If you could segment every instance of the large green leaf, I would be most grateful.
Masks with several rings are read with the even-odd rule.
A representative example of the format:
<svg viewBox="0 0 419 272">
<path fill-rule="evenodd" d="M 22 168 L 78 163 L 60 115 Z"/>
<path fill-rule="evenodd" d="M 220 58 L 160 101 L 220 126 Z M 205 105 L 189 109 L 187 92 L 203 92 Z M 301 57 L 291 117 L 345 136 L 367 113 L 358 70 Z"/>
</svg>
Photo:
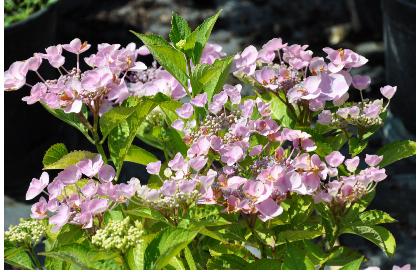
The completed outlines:
<svg viewBox="0 0 419 272">
<path fill-rule="evenodd" d="M 382 211 L 378 210 L 369 210 L 364 212 L 359 215 L 359 221 L 363 223 L 363 224 L 374 225 L 380 224 L 393 223 L 397 221 L 388 214 Z"/>
<path fill-rule="evenodd" d="M 216 256 L 210 259 L 207 263 L 207 269 L 214 270 L 232 270 L 230 269 L 239 270 L 244 269 L 247 267 L 248 263 L 242 258 L 232 254 L 224 254 L 220 256 Z"/>
<path fill-rule="evenodd" d="M 377 152 L 378 155 L 383 155 L 383 159 L 380 164 L 380 167 L 384 167 L 393 163 L 399 160 L 412 156 L 416 154 L 416 143 L 413 141 L 408 140 L 405 140 L 401 141 L 397 141 L 386 145 L 379 149 Z"/>
<path fill-rule="evenodd" d="M 264 101 L 270 103 L 270 108 L 272 112 L 272 118 L 279 121 L 279 124 L 284 127 L 293 127 L 295 123 L 295 122 L 289 108 L 287 106 L 278 96 L 282 96 L 282 94 L 276 94 L 276 95 L 270 92 L 268 93 L 263 93 L 262 97 Z"/>
<path fill-rule="evenodd" d="M 284 244 L 288 242 L 293 242 L 308 239 L 313 239 L 323 234 L 322 228 L 318 227 L 316 227 L 316 228 L 304 230 L 287 230 L 279 232 L 277 236 L 277 240 L 276 241 L 277 245 L 282 244 Z"/>
<path fill-rule="evenodd" d="M 30 256 L 26 250 L 22 247 L 17 247 L 13 244 L 5 240 L 4 245 L 4 261 L 12 266 L 16 268 L 31 270 L 35 269 L 35 267 Z"/>
<path fill-rule="evenodd" d="M 90 159 L 94 158 L 97 154 L 87 151 L 73 151 L 67 154 L 66 154 L 56 161 L 48 165 L 44 165 L 44 169 L 48 170 L 57 169 L 64 169 L 70 166 L 75 164 L 80 161 L 84 159 Z"/>
<path fill-rule="evenodd" d="M 90 137 L 89 132 L 85 125 L 81 122 L 79 117 L 78 114 L 74 113 L 65 113 L 63 110 L 59 109 L 52 109 L 47 106 L 48 105 L 42 104 L 46 110 L 59 119 L 79 130 L 90 142 L 94 144 L 94 140 Z M 79 114 L 83 115 L 86 120 L 87 120 L 88 116 L 88 112 L 86 107 L 83 106 L 82 110 Z"/>
<path fill-rule="evenodd" d="M 388 230 L 383 227 L 379 226 L 369 226 L 367 225 L 363 226 L 357 225 L 352 226 L 348 226 L 341 230 L 341 233 L 345 233 L 354 234 L 362 237 L 372 242 L 382 249 L 386 255 L 390 256 L 394 255 L 396 244 L 394 237 Z"/>
<path fill-rule="evenodd" d="M 343 266 L 340 270 L 359 270 L 365 258 L 362 256 L 360 257 L 350 262 L 349 262 Z"/>
<path fill-rule="evenodd" d="M 133 145 L 132 144 L 125 158 L 125 162 L 126 161 L 137 163 L 143 165 L 147 165 L 148 163 L 158 161 L 158 160 L 153 154 L 146 150 L 140 147 Z"/>
<path fill-rule="evenodd" d="M 190 27 L 188 25 L 187 21 L 176 13 L 172 12 L 171 26 L 171 30 L 169 34 L 169 37 L 172 42 L 172 43 L 176 45 L 179 41 L 184 40 L 186 41 L 186 38 L 190 35 L 191 31 Z"/>
<path fill-rule="evenodd" d="M 119 106 L 114 108 L 103 114 L 99 121 L 101 132 L 102 132 L 103 140 L 108 136 L 110 132 L 122 122 L 123 122 L 131 115 L 136 111 L 136 107 Z"/>
<path fill-rule="evenodd" d="M 145 260 L 144 269 L 161 269 L 167 265 L 173 257 L 177 256 L 180 252 L 183 249 L 194 239 L 198 232 L 199 231 L 192 230 L 169 228 L 162 232 L 154 239 L 150 243 L 147 247 L 145 253 Z"/>
<path fill-rule="evenodd" d="M 247 270 L 280 270 L 281 268 L 282 263 L 280 260 L 272 259 L 259 259 L 254 262 L 247 264 L 244 269 Z"/>
<path fill-rule="evenodd" d="M 364 256 L 359 253 L 358 252 L 346 247 L 341 246 L 334 249 L 333 250 L 326 259 L 325 265 L 330 266 L 343 266 L 349 263 L 351 263 L 359 259 Z"/>
<path fill-rule="evenodd" d="M 157 104 L 151 100 L 144 100 L 135 107 L 136 109 L 126 120 L 122 122 L 112 130 L 108 137 L 108 145 L 111 158 L 117 170 L 117 177 L 118 177 L 122 167 L 124 160 L 130 149 L 132 142 L 136 135 L 140 125 L 148 114 Z"/>
<path fill-rule="evenodd" d="M 368 145 L 368 141 L 364 140 L 360 140 L 357 138 L 350 138 L 349 143 L 349 153 L 354 157 L 361 153 L 367 146 Z"/>
<path fill-rule="evenodd" d="M 202 90 L 206 92 L 208 96 L 208 101 L 211 101 L 213 94 L 217 93 L 221 89 L 229 74 L 229 73 L 233 58 L 232 55 L 224 58 L 218 59 L 212 64 L 199 64 L 194 68 L 191 79 L 191 83 L 194 95 L 200 93 Z"/>
<path fill-rule="evenodd" d="M 193 256 L 189 248 L 188 247 L 187 245 L 184 249 L 184 255 L 190 270 L 195 270 L 197 269 L 196 266 Z"/>
<path fill-rule="evenodd" d="M 146 245 L 142 242 L 143 243 L 139 243 L 134 247 L 130 248 L 126 254 L 127 263 L 128 263 L 130 269 L 135 270 L 143 270 L 144 268 L 144 255 L 146 247 Z"/>
<path fill-rule="evenodd" d="M 43 158 L 43 166 L 45 167 L 56 162 L 60 159 L 65 155 L 68 154 L 68 151 L 64 143 L 58 143 L 53 145 L 46 151 L 46 152 Z"/>
<path fill-rule="evenodd" d="M 182 86 L 186 89 L 188 89 L 188 76 L 186 72 L 186 59 L 183 53 L 171 45 L 165 40 L 161 36 L 153 34 L 141 34 L 131 31 L 133 33 L 145 44 L 153 56 L 163 68 L 164 68 L 177 79 Z"/>
<path fill-rule="evenodd" d="M 308 256 L 307 252 L 305 251 L 304 244 L 299 242 L 295 242 L 297 243 L 291 243 L 287 244 L 286 249 L 285 256 L 281 269 L 284 270 L 313 270 L 315 269 L 314 265 L 311 260 Z"/>
<path fill-rule="evenodd" d="M 169 222 L 161 213 L 154 209 L 146 207 L 136 207 L 135 209 L 131 209 L 124 212 L 130 215 L 137 216 L 141 218 L 147 218 L 163 222 L 167 224 L 169 224 Z"/>
<path fill-rule="evenodd" d="M 202 52 L 208 40 L 214 26 L 221 12 L 221 10 L 214 15 L 208 18 L 191 33 L 186 40 L 186 42 L 184 45 L 184 50 L 188 56 L 192 61 L 195 65 L 199 63 L 201 58 Z"/>
</svg>

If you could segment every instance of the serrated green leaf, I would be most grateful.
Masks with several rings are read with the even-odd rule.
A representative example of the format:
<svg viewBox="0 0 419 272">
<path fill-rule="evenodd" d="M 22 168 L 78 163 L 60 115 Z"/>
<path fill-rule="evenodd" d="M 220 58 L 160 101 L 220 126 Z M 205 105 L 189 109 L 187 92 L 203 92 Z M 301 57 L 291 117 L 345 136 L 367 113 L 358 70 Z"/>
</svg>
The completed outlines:
<svg viewBox="0 0 419 272">
<path fill-rule="evenodd" d="M 142 242 L 143 243 L 138 243 L 136 246 L 129 249 L 126 255 L 126 258 L 130 269 L 135 270 L 144 270 L 144 256 L 145 250 L 147 245 Z"/>
<path fill-rule="evenodd" d="M 144 100 L 135 107 L 136 109 L 126 120 L 122 122 L 112 130 L 108 137 L 108 145 L 111 159 L 113 161 L 117 171 L 116 177 L 118 177 L 127 154 L 142 122 L 149 113 L 157 104 L 151 100 Z"/>
<path fill-rule="evenodd" d="M 131 115 L 136 111 L 136 107 L 132 107 L 118 106 L 119 107 L 115 107 L 102 115 L 102 116 L 99 120 L 100 127 L 102 134 L 103 139 L 102 141 L 108 136 L 110 132 L 122 122 L 123 122 Z"/>
<path fill-rule="evenodd" d="M 146 150 L 140 147 L 133 145 L 131 145 L 125 158 L 125 162 L 126 161 L 137 163 L 142 165 L 146 165 L 149 163 L 158 161 L 158 160 L 153 154 Z"/>
<path fill-rule="evenodd" d="M 13 244 L 5 240 L 4 245 L 4 261 L 12 266 L 16 268 L 31 270 L 35 269 L 35 267 L 30 256 L 26 250 L 22 247 L 17 247 Z"/>
<path fill-rule="evenodd" d="M 349 143 L 349 153 L 354 157 L 361 153 L 367 146 L 368 145 L 368 141 L 362 140 L 357 139 L 359 138 L 350 138 Z"/>
<path fill-rule="evenodd" d="M 286 104 L 283 103 L 280 98 L 276 97 L 281 93 L 276 95 L 270 92 L 268 93 L 263 93 L 262 97 L 264 101 L 270 104 L 270 108 L 272 112 L 272 118 L 279 121 L 279 124 L 284 127 L 288 127 L 289 128 L 294 126 L 295 122 L 289 109 Z"/>
<path fill-rule="evenodd" d="M 186 260 L 189 267 L 189 270 L 197 270 L 193 256 L 189 248 L 188 247 L 187 245 L 184 249 L 184 255 Z"/>
<path fill-rule="evenodd" d="M 308 256 L 304 249 L 304 244 L 299 242 L 295 242 L 297 243 L 288 243 L 286 247 L 285 257 L 281 268 L 283 270 L 311 270 L 315 269 L 314 265 Z"/>
<path fill-rule="evenodd" d="M 323 232 L 321 228 L 316 228 L 318 229 L 310 230 L 288 230 L 282 231 L 278 233 L 276 243 L 277 245 L 284 244 L 288 242 L 292 242 L 309 239 L 313 239 L 323 234 Z"/>
<path fill-rule="evenodd" d="M 174 12 L 172 13 L 171 26 L 171 30 L 169 34 L 169 37 L 173 44 L 177 44 L 180 40 L 185 40 L 186 42 L 187 37 L 191 34 L 191 30 L 186 20 Z"/>
<path fill-rule="evenodd" d="M 137 216 L 143 218 L 147 218 L 163 222 L 167 224 L 170 224 L 168 220 L 159 212 L 158 211 L 151 208 L 145 207 L 137 207 L 134 209 L 125 211 L 125 213 L 129 214 L 130 215 Z"/>
<path fill-rule="evenodd" d="M 379 226 L 362 226 L 357 225 L 353 226 L 348 226 L 343 229 L 340 233 L 345 233 L 354 234 L 362 237 L 372 242 L 382 249 L 384 253 L 388 256 L 394 255 L 396 244 L 394 237 L 388 230 L 383 227 Z"/>
<path fill-rule="evenodd" d="M 365 258 L 362 256 L 344 265 L 340 270 L 359 270 Z"/>
<path fill-rule="evenodd" d="M 58 143 L 53 145 L 46 151 L 46 152 L 43 158 L 43 166 L 45 167 L 56 162 L 60 159 L 65 155 L 68 154 L 68 151 L 64 143 Z"/>
<path fill-rule="evenodd" d="M 155 238 L 153 239 L 147 247 L 145 253 L 145 262 L 144 269 L 161 269 L 167 265 L 173 257 L 179 254 L 179 252 L 183 249 L 194 239 L 198 232 L 199 231 L 192 230 L 169 228 L 162 232 Z"/>
<path fill-rule="evenodd" d="M 184 50 L 190 59 L 192 59 L 192 61 L 196 66 L 200 61 L 201 56 L 204 48 L 208 40 L 214 26 L 221 12 L 221 10 L 214 15 L 208 18 L 191 33 L 186 40 L 184 47 Z"/>
<path fill-rule="evenodd" d="M 399 160 L 412 156 L 416 154 L 416 143 L 413 141 L 408 140 L 405 140 L 401 141 L 397 141 L 386 145 L 381 148 L 377 151 L 377 155 L 383 155 L 383 159 L 379 165 L 380 167 L 384 167 L 393 163 Z"/>
<path fill-rule="evenodd" d="M 280 270 L 281 268 L 282 263 L 280 260 L 272 259 L 260 259 L 246 265 L 244 269 L 247 270 Z"/>
<path fill-rule="evenodd" d="M 65 113 L 63 110 L 59 109 L 53 109 L 42 103 L 43 107 L 49 112 L 57 118 L 72 126 L 77 129 L 93 144 L 94 144 L 94 140 L 90 137 L 88 129 L 86 128 L 80 120 L 76 113 Z M 80 113 L 81 114 L 87 119 L 88 115 L 88 111 L 87 111 L 86 107 L 82 107 L 82 109 Z"/>
<path fill-rule="evenodd" d="M 207 261 L 207 269 L 214 270 L 238 270 L 245 269 L 248 264 L 243 258 L 237 256 L 232 254 L 224 254 L 220 256 L 216 256 Z"/>
<path fill-rule="evenodd" d="M 166 69 L 169 73 L 173 75 L 186 90 L 188 89 L 188 76 L 186 72 L 186 59 L 183 53 L 171 45 L 165 40 L 161 36 L 153 34 L 141 34 L 131 31 L 133 33 L 145 44 L 153 56 L 162 67 Z"/>
<path fill-rule="evenodd" d="M 213 95 L 221 89 L 229 74 L 229 73 L 233 58 L 232 56 L 228 56 L 220 59 L 215 60 L 214 64 L 199 64 L 193 69 L 191 80 L 191 84 L 193 91 L 195 95 L 201 92 L 202 90 L 207 93 L 208 97 L 208 101 L 211 101 Z"/>
<path fill-rule="evenodd" d="M 382 211 L 378 210 L 369 210 L 364 212 L 359 215 L 359 221 L 363 223 L 363 224 L 374 225 L 380 224 L 393 223 L 397 221 L 388 214 Z"/>
<path fill-rule="evenodd" d="M 344 266 L 344 265 L 352 262 L 363 257 L 360 253 L 351 249 L 346 247 L 341 246 L 334 249 L 333 250 L 326 259 L 325 265 L 330 266 Z"/>
<path fill-rule="evenodd" d="M 90 159 L 94 158 L 97 154 L 87 151 L 73 151 L 65 155 L 55 162 L 49 165 L 43 167 L 45 168 L 42 169 L 46 170 L 59 169 L 63 169 L 67 168 L 67 167 L 75 164 L 80 161 L 84 159 Z"/>
</svg>

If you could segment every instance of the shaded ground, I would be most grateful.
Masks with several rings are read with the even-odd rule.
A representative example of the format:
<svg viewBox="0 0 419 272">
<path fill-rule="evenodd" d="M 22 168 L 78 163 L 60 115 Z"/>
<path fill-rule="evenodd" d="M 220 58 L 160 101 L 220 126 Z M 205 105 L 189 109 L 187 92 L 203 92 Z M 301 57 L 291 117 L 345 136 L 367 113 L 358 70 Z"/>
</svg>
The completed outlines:
<svg viewBox="0 0 419 272">
<path fill-rule="evenodd" d="M 382 37 L 380 1 L 344 1 L 326 0 L 296 1 L 274 0 L 240 1 L 236 0 L 228 1 L 205 1 L 135 0 L 131 1 L 89 0 L 80 1 L 70 0 L 61 5 L 57 25 L 57 43 L 65 43 L 77 36 L 94 44 L 103 42 L 127 44 L 137 39 L 127 30 L 131 29 L 140 32 L 151 32 L 168 35 L 171 13 L 173 9 L 188 20 L 193 27 L 220 8 L 224 9 L 210 40 L 222 44 L 227 53 L 234 53 L 250 44 L 260 46 L 273 37 L 281 37 L 288 43 L 310 44 L 311 49 L 316 53 L 321 54 L 321 48 L 327 46 L 351 48 L 366 56 L 370 61 L 360 72 L 370 75 L 373 83 L 371 97 L 377 97 L 379 87 L 385 83 L 384 51 Z M 395 235 L 398 246 L 394 259 L 388 260 L 376 247 L 362 239 L 357 239 L 352 236 L 343 239 L 343 243 L 361 249 L 370 260 L 369 264 L 389 268 L 394 264 L 402 265 L 409 262 L 415 267 L 415 243 L 416 239 L 415 226 L 415 159 L 402 161 L 388 169 L 389 178 L 378 186 L 377 195 L 372 206 L 388 212 L 400 222 L 389 227 Z M 396 118 L 390 118 L 385 127 L 374 139 L 369 146 L 369 152 L 373 153 L 385 142 L 415 137 L 404 130 L 400 120 Z M 6 202 L 6 223 L 13 221 L 10 202 Z M 127 176 L 137 173 L 144 175 L 144 169 L 140 169 L 140 173 L 126 171 Z"/>
</svg>

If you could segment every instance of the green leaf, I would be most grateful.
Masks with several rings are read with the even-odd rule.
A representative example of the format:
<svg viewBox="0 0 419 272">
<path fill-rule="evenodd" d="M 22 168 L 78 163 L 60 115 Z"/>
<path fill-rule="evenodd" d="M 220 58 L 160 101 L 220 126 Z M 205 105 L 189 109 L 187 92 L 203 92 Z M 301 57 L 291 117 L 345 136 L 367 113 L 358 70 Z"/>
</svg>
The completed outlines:
<svg viewBox="0 0 419 272">
<path fill-rule="evenodd" d="M 218 59 L 212 64 L 197 64 L 192 73 L 191 82 L 193 93 L 196 94 L 200 93 L 202 89 L 208 96 L 208 101 L 211 101 L 213 95 L 221 89 L 229 74 L 229 73 L 233 58 L 232 55 L 224 58 Z"/>
<path fill-rule="evenodd" d="M 182 229 L 170 228 L 162 232 L 154 239 L 150 243 L 147 247 L 145 251 L 145 262 L 144 269 L 161 269 L 167 265 L 173 257 L 177 256 L 180 252 L 183 249 L 194 239 L 198 232 L 198 231 Z"/>
<path fill-rule="evenodd" d="M 361 258 L 362 257 L 363 259 L 363 256 L 359 253 L 358 252 L 346 247 L 341 246 L 336 248 L 335 248 L 326 259 L 325 265 L 330 266 L 343 266 L 347 264 L 355 261 Z"/>
<path fill-rule="evenodd" d="M 70 263 L 74 265 L 80 269 L 96 269 L 99 261 L 113 259 L 120 255 L 117 252 L 99 251 L 82 244 L 74 244 L 70 245 L 67 245 L 57 248 L 50 252 L 44 252 L 39 254 L 43 255 Z"/>
<path fill-rule="evenodd" d="M 14 267 L 17 268 L 29 270 L 33 270 L 36 268 L 35 267 L 30 256 L 26 250 L 22 247 L 17 247 L 13 244 L 5 240 L 4 245 L 4 261 Z"/>
<path fill-rule="evenodd" d="M 68 154 L 68 151 L 64 143 L 58 143 L 53 145 L 46 151 L 46 152 L 43 158 L 43 166 L 45 167 L 56 162 L 60 159 L 65 155 Z"/>
<path fill-rule="evenodd" d="M 374 225 L 380 224 L 393 223 L 397 221 L 388 214 L 382 211 L 378 210 L 370 210 L 364 212 L 359 215 L 359 221 L 363 223 L 363 224 Z"/>
<path fill-rule="evenodd" d="M 159 212 L 158 211 L 151 208 L 145 207 L 137 207 L 134 209 L 125 211 L 125 213 L 129 214 L 130 215 L 137 216 L 143 218 L 147 218 L 162 222 L 169 224 L 169 221 Z"/>
<path fill-rule="evenodd" d="M 126 161 L 137 163 L 143 165 L 147 165 L 148 163 L 158 161 L 158 160 L 153 154 L 146 150 L 140 147 L 133 145 L 132 144 L 125 158 L 125 162 Z"/>
<path fill-rule="evenodd" d="M 270 108 L 272 112 L 272 118 L 279 121 L 279 124 L 284 127 L 293 127 L 295 123 L 295 122 L 289 109 L 286 104 L 282 102 L 280 98 L 274 94 L 270 92 L 268 93 L 263 93 L 262 97 L 264 101 L 270 103 Z M 281 96 L 281 93 L 277 95 Z"/>
<path fill-rule="evenodd" d="M 94 158 L 97 154 L 87 151 L 73 151 L 63 156 L 58 160 L 51 164 L 44 166 L 44 170 L 60 169 L 64 169 L 68 167 L 69 166 L 73 165 L 80 161 L 84 159 L 90 159 Z"/>
<path fill-rule="evenodd" d="M 278 233 L 276 243 L 277 245 L 284 244 L 288 242 L 293 242 L 308 239 L 313 239 L 323 234 L 323 232 L 321 228 L 317 227 L 317 229 L 309 230 L 288 230 L 282 231 Z"/>
<path fill-rule="evenodd" d="M 214 26 L 221 12 L 221 10 L 214 15 L 208 18 L 191 33 L 186 40 L 184 47 L 184 51 L 187 53 L 188 57 L 192 59 L 193 64 L 197 65 L 200 61 L 201 56 L 204 48 L 208 40 Z"/>
<path fill-rule="evenodd" d="M 326 239 L 328 240 L 330 245 L 333 246 L 337 237 L 338 233 L 338 227 L 336 224 L 335 218 L 334 218 L 333 214 L 330 209 L 326 204 L 322 203 L 319 203 L 315 205 L 315 210 L 319 213 L 322 219 L 321 221 L 323 226 L 324 226 L 326 234 Z"/>
<path fill-rule="evenodd" d="M 102 134 L 103 138 L 102 142 L 111 132 L 111 131 L 121 123 L 123 122 L 136 111 L 136 107 L 119 106 L 114 108 L 103 114 L 101 118 L 99 120 L 100 127 Z"/>
<path fill-rule="evenodd" d="M 362 256 L 344 265 L 340 270 L 359 270 L 361 265 L 364 260 L 364 257 Z"/>
<path fill-rule="evenodd" d="M 139 243 L 134 247 L 130 248 L 127 253 L 126 258 L 130 269 L 135 270 L 144 270 L 144 255 L 146 247 L 147 246 L 143 243 Z"/>
<path fill-rule="evenodd" d="M 92 144 L 94 144 L 94 140 L 90 137 L 88 129 L 86 128 L 80 120 L 79 116 L 75 113 L 65 113 L 63 110 L 59 109 L 52 109 L 47 106 L 48 105 L 42 104 L 46 110 L 59 119 L 79 130 Z M 88 114 L 87 108 L 84 105 L 83 107 L 80 114 L 82 114 L 87 120 Z"/>
<path fill-rule="evenodd" d="M 131 147 L 132 142 L 136 135 L 139 127 L 148 114 L 156 105 L 156 103 L 150 100 L 144 100 L 134 107 L 136 109 L 126 120 L 122 122 L 116 127 L 112 130 L 108 137 L 108 145 L 111 159 L 114 163 L 117 170 L 117 177 L 118 177 L 122 167 L 123 162 Z"/>
<path fill-rule="evenodd" d="M 286 249 L 285 256 L 281 269 L 284 270 L 311 270 L 315 269 L 314 265 L 310 259 L 305 251 L 303 243 L 296 242 L 298 243 L 291 243 L 287 244 Z"/>
<path fill-rule="evenodd" d="M 131 31 L 133 33 L 145 44 L 153 56 L 163 68 L 164 68 L 177 79 L 182 86 L 187 90 L 188 88 L 188 76 L 186 72 L 186 59 L 183 53 L 171 45 L 165 40 L 161 36 L 153 34 L 141 34 Z"/>
<path fill-rule="evenodd" d="M 172 257 L 169 262 L 165 268 L 166 269 L 173 270 L 185 270 L 185 268 L 183 263 L 179 258 L 175 256 L 176 257 Z"/>
<path fill-rule="evenodd" d="M 272 259 L 259 259 L 254 262 L 247 264 L 245 268 L 243 269 L 248 270 L 280 270 L 281 268 L 282 263 L 280 260 Z"/>
<path fill-rule="evenodd" d="M 238 270 L 245 269 L 248 264 L 243 258 L 237 256 L 232 254 L 222 254 L 224 255 L 214 257 L 210 259 L 207 263 L 207 269 L 212 270 Z"/>
<path fill-rule="evenodd" d="M 184 249 L 184 255 L 186 260 L 189 267 L 189 270 L 197 270 L 193 256 L 191 252 L 188 247 L 187 245 Z"/>
<path fill-rule="evenodd" d="M 186 38 L 190 35 L 191 31 L 191 30 L 186 20 L 174 12 L 172 13 L 171 26 L 171 30 L 169 34 L 169 37 L 173 44 L 177 44 L 180 40 L 186 40 Z"/>
<path fill-rule="evenodd" d="M 383 227 L 379 226 L 362 226 L 356 225 L 354 226 L 349 226 L 344 228 L 341 233 L 355 234 L 364 238 L 372 242 L 382 249 L 387 256 L 391 256 L 394 255 L 396 244 L 394 237 L 388 230 Z"/>
<path fill-rule="evenodd" d="M 124 215 L 122 211 L 114 209 L 113 210 L 109 210 L 105 212 L 103 219 L 104 219 L 104 223 L 107 224 L 112 220 L 113 221 L 122 221 L 124 219 Z"/>
<path fill-rule="evenodd" d="M 408 140 L 405 140 L 401 141 L 397 141 L 386 145 L 381 148 L 377 151 L 377 155 L 383 155 L 383 159 L 379 165 L 380 167 L 384 167 L 393 163 L 399 160 L 412 156 L 416 154 L 416 143 L 413 141 Z"/>
<path fill-rule="evenodd" d="M 357 139 L 359 138 L 350 138 L 349 143 L 349 153 L 354 157 L 361 153 L 367 146 L 368 145 L 368 141 L 362 140 Z"/>
</svg>

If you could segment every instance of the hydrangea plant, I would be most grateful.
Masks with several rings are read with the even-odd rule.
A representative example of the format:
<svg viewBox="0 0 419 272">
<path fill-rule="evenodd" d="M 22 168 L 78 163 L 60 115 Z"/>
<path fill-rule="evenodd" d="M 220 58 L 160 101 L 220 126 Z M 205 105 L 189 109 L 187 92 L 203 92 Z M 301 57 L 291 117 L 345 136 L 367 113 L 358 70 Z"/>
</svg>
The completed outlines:
<svg viewBox="0 0 419 272">
<path fill-rule="evenodd" d="M 306 45 L 288 44 L 277 38 L 270 40 L 259 50 L 251 45 L 233 56 L 226 55 L 219 45 L 207 43 L 219 13 L 207 19 L 193 31 L 184 19 L 173 12 L 169 41 L 158 35 L 134 33 L 144 45 L 138 48 L 133 42 L 124 48 L 117 44 L 99 44 L 96 51 L 81 59 L 81 55 L 92 48 L 88 43 L 75 38 L 68 44 L 52 46 L 26 60 L 14 62 L 5 73 L 5 91 L 15 91 L 29 85 L 32 91 L 22 100 L 28 104 L 40 103 L 50 113 L 77 129 L 95 146 L 97 153 L 79 150 L 69 151 L 63 143 L 55 144 L 47 150 L 43 159 L 44 172 L 29 183 L 26 199 L 40 198 L 32 207 L 31 219 L 26 219 L 5 233 L 5 261 L 13 266 L 28 269 L 321 269 L 329 268 L 359 269 L 367 259 L 359 252 L 338 242 L 342 233 L 360 236 L 379 246 L 390 258 L 396 251 L 396 240 L 383 225 L 396 221 L 384 211 L 367 209 L 380 182 L 388 182 L 385 166 L 415 154 L 415 142 L 406 140 L 385 145 L 374 154 L 364 154 L 368 141 L 385 121 L 388 106 L 397 88 L 387 85 L 380 89 L 383 99 L 368 100 L 363 95 L 370 83 L 370 77 L 357 74 L 356 69 L 368 62 L 366 58 L 348 49 L 323 48 L 324 57 L 315 57 Z M 118 179 L 126 161 L 145 166 L 150 178 L 144 181 L 134 177 L 127 181 Z M 161 161 L 153 154 L 133 144 L 135 138 L 162 151 L 165 159 Z M 45 62 L 57 71 L 57 79 L 46 79 L 37 70 Z M 148 68 L 140 59 L 150 53 L 156 61 Z M 26 82 L 28 72 L 38 74 L 39 82 Z M 74 67 L 67 63 L 63 51 L 76 60 Z M 45 244 L 41 253 L 33 250 L 38 243 Z M 80 70 L 82 60 L 88 66 L 87 70 Z M 42 263 L 38 256 L 46 257 Z"/>
</svg>

